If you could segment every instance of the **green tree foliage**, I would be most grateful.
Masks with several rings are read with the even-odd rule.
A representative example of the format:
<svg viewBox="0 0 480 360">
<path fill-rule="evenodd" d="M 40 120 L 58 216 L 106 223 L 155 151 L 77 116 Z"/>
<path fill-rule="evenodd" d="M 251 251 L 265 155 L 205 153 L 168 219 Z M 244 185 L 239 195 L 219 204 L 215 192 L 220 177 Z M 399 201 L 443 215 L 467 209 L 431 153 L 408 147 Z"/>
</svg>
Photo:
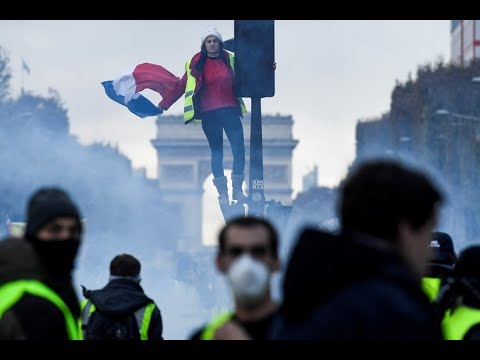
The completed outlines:
<svg viewBox="0 0 480 360">
<path fill-rule="evenodd" d="M 9 58 L 7 53 L 4 49 L 0 47 L 0 103 L 4 102 L 10 93 L 10 87 L 11 71 L 9 65 Z"/>
</svg>

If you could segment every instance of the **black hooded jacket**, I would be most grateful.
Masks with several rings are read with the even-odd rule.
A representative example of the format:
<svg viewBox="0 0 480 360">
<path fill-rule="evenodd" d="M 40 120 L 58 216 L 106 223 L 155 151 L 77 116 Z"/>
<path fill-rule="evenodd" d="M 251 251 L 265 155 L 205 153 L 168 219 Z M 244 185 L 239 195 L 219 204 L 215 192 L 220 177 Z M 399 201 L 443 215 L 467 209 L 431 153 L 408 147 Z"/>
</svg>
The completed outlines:
<svg viewBox="0 0 480 360">
<path fill-rule="evenodd" d="M 127 279 L 116 279 L 110 281 L 103 289 L 97 290 L 84 290 L 84 296 L 92 302 L 95 306 L 96 310 L 108 315 L 121 317 L 126 316 L 149 304 L 154 302 L 152 299 L 146 296 L 141 286 L 135 281 Z M 148 340 L 163 340 L 162 334 L 163 328 L 162 317 L 158 306 L 155 306 L 148 331 Z"/>
<path fill-rule="evenodd" d="M 338 236 L 315 230 L 306 230 L 301 235 L 288 264 L 283 285 L 283 302 L 280 319 L 273 330 L 273 339 L 334 339 L 338 340 L 377 339 L 442 339 L 440 324 L 436 319 L 428 299 L 421 289 L 420 280 L 414 277 L 401 258 L 392 250 L 371 246 L 372 240 L 359 235 L 346 235 Z"/>
<path fill-rule="evenodd" d="M 80 312 L 79 303 L 70 278 L 58 279 L 52 275 L 34 250 L 30 242 L 23 239 L 13 237 L 0 241 L 0 285 L 17 280 L 38 280 L 53 289 L 66 303 L 74 317 L 78 317 Z M 64 315 L 57 307 L 47 300 L 33 295 L 26 294 L 12 307 L 6 312 L 10 313 L 0 320 L 1 335 L 3 339 L 55 340 L 64 340 L 68 339 Z"/>
</svg>

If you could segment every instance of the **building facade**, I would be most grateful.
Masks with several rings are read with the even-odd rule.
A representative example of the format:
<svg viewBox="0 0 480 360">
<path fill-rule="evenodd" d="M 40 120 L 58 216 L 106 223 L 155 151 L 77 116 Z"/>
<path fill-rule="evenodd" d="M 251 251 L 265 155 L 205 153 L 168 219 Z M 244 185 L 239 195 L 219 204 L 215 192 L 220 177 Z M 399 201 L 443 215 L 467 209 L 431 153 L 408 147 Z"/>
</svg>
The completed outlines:
<svg viewBox="0 0 480 360">
<path fill-rule="evenodd" d="M 480 20 L 451 20 L 451 59 L 453 63 L 458 64 L 462 66 L 466 65 L 474 59 L 480 58 Z"/>
</svg>

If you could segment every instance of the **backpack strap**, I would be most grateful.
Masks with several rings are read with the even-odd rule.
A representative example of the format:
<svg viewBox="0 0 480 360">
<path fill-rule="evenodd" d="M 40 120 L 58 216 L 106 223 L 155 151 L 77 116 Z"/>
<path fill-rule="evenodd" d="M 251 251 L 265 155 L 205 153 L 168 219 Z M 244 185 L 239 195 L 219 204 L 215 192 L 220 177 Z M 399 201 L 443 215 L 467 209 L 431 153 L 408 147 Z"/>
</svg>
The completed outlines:
<svg viewBox="0 0 480 360">
<path fill-rule="evenodd" d="M 148 340 L 148 332 L 152 315 L 155 307 L 155 303 L 149 303 L 149 304 L 139 309 L 134 313 L 137 324 L 140 334 L 140 339 L 143 340 Z"/>
</svg>

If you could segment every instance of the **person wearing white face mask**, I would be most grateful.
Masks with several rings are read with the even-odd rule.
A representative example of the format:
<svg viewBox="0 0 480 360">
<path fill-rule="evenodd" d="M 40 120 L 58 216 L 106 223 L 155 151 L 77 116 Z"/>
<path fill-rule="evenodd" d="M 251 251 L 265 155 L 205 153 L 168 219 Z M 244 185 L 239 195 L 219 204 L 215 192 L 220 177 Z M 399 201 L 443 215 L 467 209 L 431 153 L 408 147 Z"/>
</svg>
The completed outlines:
<svg viewBox="0 0 480 360">
<path fill-rule="evenodd" d="M 272 274 L 280 269 L 280 261 L 278 255 L 278 236 L 272 225 L 267 221 L 259 218 L 249 217 L 230 220 L 220 232 L 216 265 L 218 270 L 225 275 L 230 286 L 234 297 L 234 311 L 219 316 L 193 334 L 189 339 L 194 340 L 212 340 L 247 339 L 262 340 L 267 339 L 279 305 L 273 301 L 270 289 Z"/>
</svg>

